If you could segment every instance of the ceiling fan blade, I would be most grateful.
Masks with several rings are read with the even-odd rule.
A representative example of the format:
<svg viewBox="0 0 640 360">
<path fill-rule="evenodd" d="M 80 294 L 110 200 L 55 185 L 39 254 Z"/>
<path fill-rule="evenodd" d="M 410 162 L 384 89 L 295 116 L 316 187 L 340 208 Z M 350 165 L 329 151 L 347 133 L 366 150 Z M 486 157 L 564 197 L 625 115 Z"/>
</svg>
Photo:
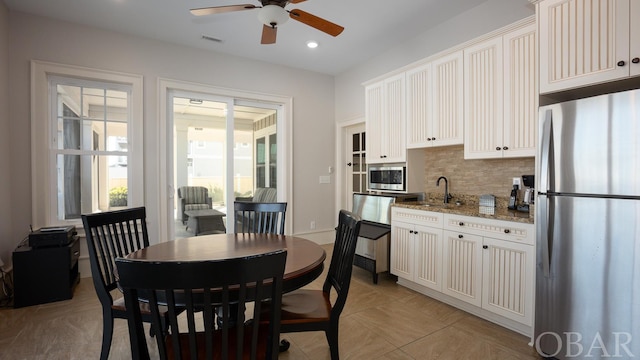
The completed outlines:
<svg viewBox="0 0 640 360">
<path fill-rule="evenodd" d="M 238 5 L 233 5 L 223 6 L 211 7 L 192 9 L 189 11 L 194 15 L 199 16 L 215 14 L 230 12 L 236 11 L 249 10 L 257 8 L 257 6 L 250 4 L 240 4 Z"/>
<path fill-rule="evenodd" d="M 276 42 L 277 28 L 266 25 L 263 25 L 263 29 L 261 41 L 261 44 L 273 44 Z"/>
<path fill-rule="evenodd" d="M 307 0 L 290 0 L 287 2 L 294 4 L 300 3 L 305 1 Z"/>
<path fill-rule="evenodd" d="M 326 33 L 335 37 L 341 33 L 345 29 L 341 26 L 321 18 L 304 11 L 298 9 L 294 9 L 290 11 L 290 17 L 303 23 Z"/>
</svg>

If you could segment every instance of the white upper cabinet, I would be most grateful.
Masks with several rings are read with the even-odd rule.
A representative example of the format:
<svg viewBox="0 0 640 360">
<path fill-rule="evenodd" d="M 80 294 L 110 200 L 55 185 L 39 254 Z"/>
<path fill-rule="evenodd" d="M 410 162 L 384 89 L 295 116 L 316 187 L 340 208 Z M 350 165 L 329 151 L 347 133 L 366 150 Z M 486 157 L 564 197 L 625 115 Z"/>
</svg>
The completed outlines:
<svg viewBox="0 0 640 360">
<path fill-rule="evenodd" d="M 587 86 L 640 75 L 640 5 L 638 0 L 545 0 L 540 2 L 538 10 L 540 43 L 540 94 Z"/>
<path fill-rule="evenodd" d="M 463 144 L 463 51 L 458 51 L 438 58 L 426 64 L 406 72 L 407 92 L 407 148 L 419 148 Z"/>
<path fill-rule="evenodd" d="M 401 73 L 369 85 L 365 86 L 365 103 L 367 142 L 367 163 L 383 163 L 406 162 L 405 127 L 405 74 Z"/>
<path fill-rule="evenodd" d="M 478 44 L 465 49 L 464 53 L 465 63 L 464 71 L 465 109 L 465 145 L 464 149 L 465 159 L 502 157 L 503 73 L 502 60 L 502 38 L 498 37 Z"/>
<path fill-rule="evenodd" d="M 535 23 L 531 25 L 508 33 L 503 36 L 504 65 L 504 83 L 503 146 L 509 149 L 503 151 L 504 157 L 535 157 L 537 142 L 538 96 L 537 78 L 538 80 L 537 65 L 536 28 Z"/>
<path fill-rule="evenodd" d="M 493 38 L 464 49 L 464 89 L 465 159 L 478 159 L 535 156 L 537 107 L 536 66 L 536 32 L 535 23 L 498 37 Z"/>
</svg>

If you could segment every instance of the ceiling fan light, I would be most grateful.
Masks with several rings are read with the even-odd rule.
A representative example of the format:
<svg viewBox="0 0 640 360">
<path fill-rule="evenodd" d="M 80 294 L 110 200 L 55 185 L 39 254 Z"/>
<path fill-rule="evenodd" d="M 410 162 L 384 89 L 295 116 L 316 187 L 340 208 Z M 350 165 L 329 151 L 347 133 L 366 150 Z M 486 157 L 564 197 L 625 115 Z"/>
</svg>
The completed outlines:
<svg viewBox="0 0 640 360">
<path fill-rule="evenodd" d="M 265 25 L 275 27 L 276 25 L 280 25 L 284 23 L 288 20 L 289 16 L 285 9 L 277 5 L 265 5 L 258 13 L 258 19 Z"/>
</svg>

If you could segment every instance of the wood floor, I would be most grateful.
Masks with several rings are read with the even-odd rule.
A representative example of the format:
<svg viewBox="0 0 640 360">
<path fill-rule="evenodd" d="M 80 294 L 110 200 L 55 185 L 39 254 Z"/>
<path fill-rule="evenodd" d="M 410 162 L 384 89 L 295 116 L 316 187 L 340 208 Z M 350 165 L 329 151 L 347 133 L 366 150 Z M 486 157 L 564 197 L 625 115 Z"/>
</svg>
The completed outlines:
<svg viewBox="0 0 640 360">
<path fill-rule="evenodd" d="M 528 344 L 528 338 L 395 284 L 393 276 L 382 274 L 377 285 L 372 284 L 370 273 L 354 267 L 353 279 L 346 306 L 340 319 L 340 359 L 385 359 L 389 360 L 430 359 L 446 360 L 473 359 L 540 359 Z M 90 278 L 82 278 L 71 300 L 17 309 L 0 308 L 0 359 L 99 359 L 102 331 L 101 309 Z M 289 352 L 281 354 L 280 359 L 312 360 L 330 359 L 326 341 L 322 332 L 286 334 L 280 336 L 292 342 Z M 130 353 L 127 326 L 125 320 L 116 320 L 110 359 L 130 359 Z M 320 288 L 325 275 L 323 275 L 308 287 Z M 149 338 L 149 348 L 153 355 L 157 354 L 153 340 Z M 327 255 L 331 254 L 331 245 L 324 245 Z"/>
</svg>

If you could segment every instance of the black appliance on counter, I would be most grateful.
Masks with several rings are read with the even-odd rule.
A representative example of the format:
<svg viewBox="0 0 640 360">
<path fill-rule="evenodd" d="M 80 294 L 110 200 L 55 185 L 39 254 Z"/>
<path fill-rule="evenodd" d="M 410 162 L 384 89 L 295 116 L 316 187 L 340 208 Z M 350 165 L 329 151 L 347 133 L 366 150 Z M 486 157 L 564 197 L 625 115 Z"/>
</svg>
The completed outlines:
<svg viewBox="0 0 640 360">
<path fill-rule="evenodd" d="M 409 202 L 424 201 L 425 193 L 395 194 L 377 194 L 353 193 L 353 207 L 352 212 L 361 217 L 363 221 L 361 225 L 360 232 L 356 248 L 356 253 L 354 261 L 354 265 L 362 268 L 371 272 L 373 276 L 373 283 L 377 284 L 378 278 L 378 274 L 389 270 L 389 258 L 390 246 L 389 239 L 391 228 L 391 205 L 400 202 Z"/>
</svg>

